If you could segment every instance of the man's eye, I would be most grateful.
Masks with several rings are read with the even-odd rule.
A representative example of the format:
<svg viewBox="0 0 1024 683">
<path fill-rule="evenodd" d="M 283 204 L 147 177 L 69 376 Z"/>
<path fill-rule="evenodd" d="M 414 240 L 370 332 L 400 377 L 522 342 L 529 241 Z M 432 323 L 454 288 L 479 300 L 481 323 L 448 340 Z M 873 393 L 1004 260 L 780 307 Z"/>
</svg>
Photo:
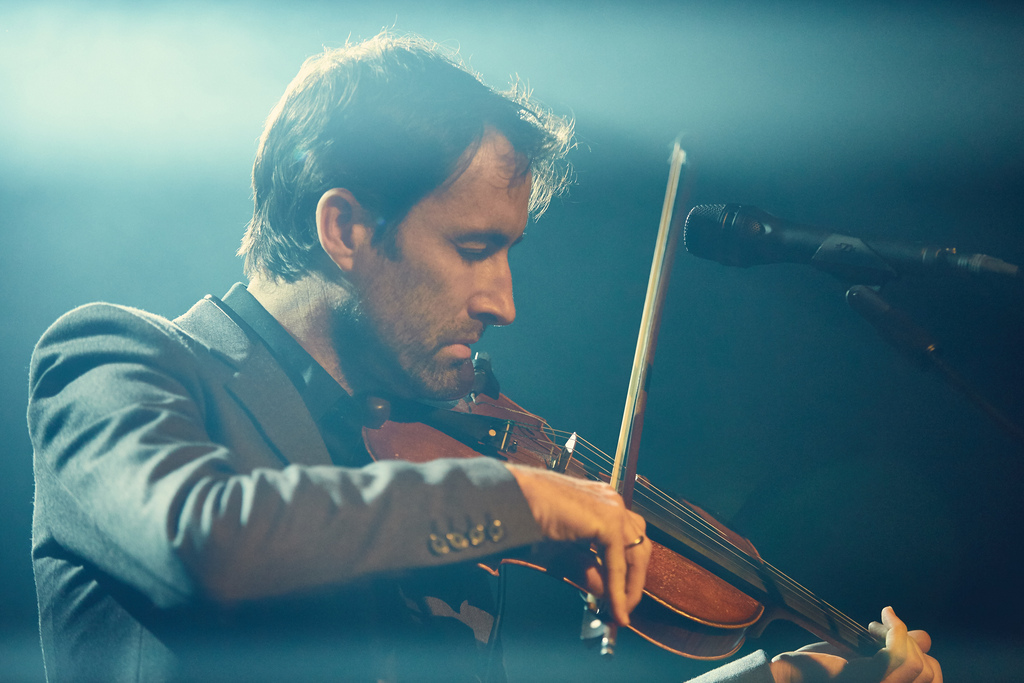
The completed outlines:
<svg viewBox="0 0 1024 683">
<path fill-rule="evenodd" d="M 489 246 L 468 246 L 464 245 L 458 247 L 458 252 L 462 258 L 468 261 L 477 261 L 486 259 L 491 254 L 492 250 Z"/>
</svg>

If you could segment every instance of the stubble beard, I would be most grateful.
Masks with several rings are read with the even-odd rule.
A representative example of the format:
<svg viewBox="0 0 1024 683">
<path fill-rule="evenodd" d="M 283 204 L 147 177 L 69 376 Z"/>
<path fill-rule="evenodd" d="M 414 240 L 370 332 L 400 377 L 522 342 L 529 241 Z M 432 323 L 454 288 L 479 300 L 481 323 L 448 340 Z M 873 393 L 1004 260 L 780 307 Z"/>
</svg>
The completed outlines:
<svg viewBox="0 0 1024 683">
<path fill-rule="evenodd" d="M 407 398 L 444 401 L 462 398 L 471 390 L 474 379 L 474 368 L 470 359 L 442 359 L 437 356 L 444 339 L 461 338 L 460 331 L 450 327 L 430 335 L 428 343 L 416 342 L 416 328 L 407 329 L 397 325 L 390 329 L 381 329 L 363 301 L 354 294 L 337 313 L 332 333 L 343 371 L 355 393 L 393 395 Z"/>
</svg>

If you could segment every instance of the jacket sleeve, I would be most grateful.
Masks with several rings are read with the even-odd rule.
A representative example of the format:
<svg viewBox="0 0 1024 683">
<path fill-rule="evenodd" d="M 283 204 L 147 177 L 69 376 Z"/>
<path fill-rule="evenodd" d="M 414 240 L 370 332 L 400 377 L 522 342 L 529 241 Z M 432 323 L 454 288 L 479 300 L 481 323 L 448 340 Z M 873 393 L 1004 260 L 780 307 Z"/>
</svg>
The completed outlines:
<svg viewBox="0 0 1024 683">
<path fill-rule="evenodd" d="M 99 304 L 76 309 L 56 322 L 39 341 L 30 366 L 28 422 L 35 453 L 37 515 L 58 544 L 147 596 L 157 607 L 172 607 L 202 600 L 225 602 L 258 599 L 349 582 L 375 572 L 392 572 L 478 558 L 540 540 L 540 532 L 515 481 L 501 463 L 489 459 L 441 460 L 421 465 L 398 462 L 377 463 L 356 469 L 322 466 L 284 465 L 246 453 L 252 444 L 214 442 L 207 427 L 216 406 L 211 353 L 166 320 L 127 308 Z M 430 551 L 429 535 L 479 521 L 501 525 L 478 544 L 445 555 Z"/>
<path fill-rule="evenodd" d="M 776 683 L 770 669 L 770 663 L 764 651 L 759 650 L 746 656 L 708 672 L 696 678 L 691 679 L 688 683 Z"/>
</svg>

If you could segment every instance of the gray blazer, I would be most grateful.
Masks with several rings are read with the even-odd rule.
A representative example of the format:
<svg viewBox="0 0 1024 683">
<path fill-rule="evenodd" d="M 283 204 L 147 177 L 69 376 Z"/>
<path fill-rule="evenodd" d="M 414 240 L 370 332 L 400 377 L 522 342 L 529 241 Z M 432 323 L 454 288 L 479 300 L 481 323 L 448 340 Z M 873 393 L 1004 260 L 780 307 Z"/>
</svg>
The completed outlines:
<svg viewBox="0 0 1024 683">
<path fill-rule="evenodd" d="M 106 304 L 91 304 L 64 315 L 43 335 L 31 359 L 28 422 L 33 445 L 36 492 L 32 547 L 45 664 L 49 680 L 157 681 L 180 680 L 306 680 L 373 679 L 399 675 L 388 649 L 415 629 L 417 619 L 394 616 L 407 608 L 391 581 L 410 572 L 433 581 L 431 568 L 459 569 L 455 564 L 540 541 L 540 533 L 513 478 L 501 464 L 490 459 L 442 460 L 425 465 L 385 461 L 354 470 L 332 466 L 320 435 L 293 384 L 263 345 L 248 338 L 212 301 L 203 300 L 174 322 L 137 310 Z M 505 532 L 473 547 L 439 556 L 431 551 L 430 535 L 498 521 Z"/>
</svg>

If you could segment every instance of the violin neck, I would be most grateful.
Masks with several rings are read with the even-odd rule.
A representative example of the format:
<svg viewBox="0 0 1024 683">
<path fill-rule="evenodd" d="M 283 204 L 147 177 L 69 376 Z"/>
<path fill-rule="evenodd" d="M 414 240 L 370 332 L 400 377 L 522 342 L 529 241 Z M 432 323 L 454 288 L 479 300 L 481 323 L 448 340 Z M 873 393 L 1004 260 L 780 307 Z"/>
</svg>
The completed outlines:
<svg viewBox="0 0 1024 683">
<path fill-rule="evenodd" d="M 884 645 L 864 627 L 771 565 L 741 549 L 711 524 L 682 504 L 672 501 L 680 510 L 669 513 L 666 509 L 668 499 L 660 498 L 655 505 L 638 491 L 632 507 L 654 527 L 647 535 L 677 551 L 765 605 L 769 618 L 784 618 L 799 625 L 815 635 L 854 654 L 871 657 Z"/>
<path fill-rule="evenodd" d="M 779 611 L 776 615 L 798 624 L 813 634 L 846 650 L 851 654 L 868 657 L 873 655 L 884 646 L 884 642 L 879 640 L 866 628 L 830 604 L 816 596 L 770 565 L 766 565 L 768 573 L 773 574 L 772 587 L 777 590 L 779 601 L 776 607 Z"/>
</svg>

